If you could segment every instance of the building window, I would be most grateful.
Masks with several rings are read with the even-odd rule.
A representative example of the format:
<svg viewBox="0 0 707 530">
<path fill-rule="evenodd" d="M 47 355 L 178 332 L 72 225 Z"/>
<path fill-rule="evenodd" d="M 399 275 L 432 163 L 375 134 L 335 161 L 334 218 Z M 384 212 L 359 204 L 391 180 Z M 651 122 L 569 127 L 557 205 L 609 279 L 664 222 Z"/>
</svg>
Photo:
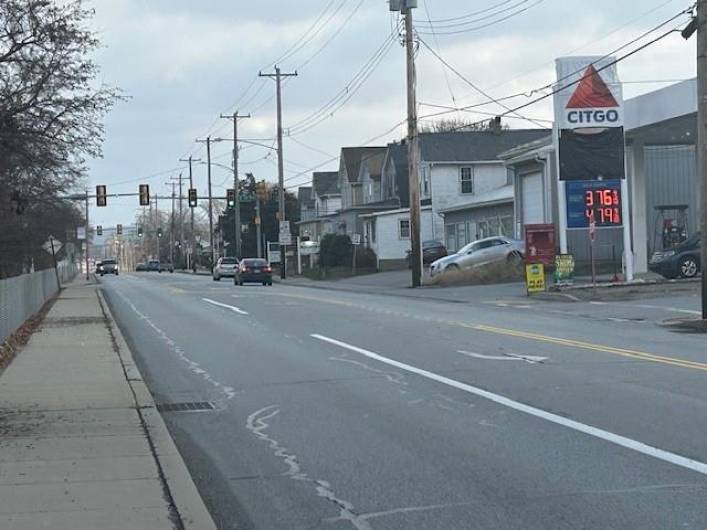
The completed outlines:
<svg viewBox="0 0 707 530">
<path fill-rule="evenodd" d="M 460 190 L 462 194 L 473 194 L 473 167 L 461 167 L 460 170 Z"/>
<path fill-rule="evenodd" d="M 406 219 L 399 219 L 399 238 L 404 240 L 410 238 L 410 221 Z"/>
</svg>

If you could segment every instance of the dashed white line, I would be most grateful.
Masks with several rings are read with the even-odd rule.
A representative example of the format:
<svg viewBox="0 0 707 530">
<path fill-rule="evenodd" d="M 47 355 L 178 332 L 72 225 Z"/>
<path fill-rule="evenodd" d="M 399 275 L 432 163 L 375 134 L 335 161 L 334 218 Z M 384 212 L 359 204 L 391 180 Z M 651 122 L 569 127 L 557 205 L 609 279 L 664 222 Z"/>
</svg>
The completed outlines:
<svg viewBox="0 0 707 530">
<path fill-rule="evenodd" d="M 207 298 L 202 298 L 202 300 L 210 304 L 220 307 L 228 309 L 241 315 L 247 315 L 249 313 L 237 307 L 226 304 Z"/>
<path fill-rule="evenodd" d="M 369 358 L 397 368 L 429 379 L 480 397 L 506 407 L 591 436 L 659 460 L 703 474 L 707 476 L 707 463 L 695 460 L 648 445 L 642 442 L 588 425 L 521 403 L 500 395 L 401 362 L 344 342 L 318 334 L 311 334 L 311 337 L 360 354 Z"/>
</svg>

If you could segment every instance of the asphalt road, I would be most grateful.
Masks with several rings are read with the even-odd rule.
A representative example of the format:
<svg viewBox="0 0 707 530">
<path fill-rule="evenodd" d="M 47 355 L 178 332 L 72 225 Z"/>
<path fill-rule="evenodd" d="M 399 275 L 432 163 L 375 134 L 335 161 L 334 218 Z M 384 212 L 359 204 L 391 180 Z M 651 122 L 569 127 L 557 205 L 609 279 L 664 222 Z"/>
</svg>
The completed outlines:
<svg viewBox="0 0 707 530">
<path fill-rule="evenodd" d="M 704 335 L 676 334 L 657 324 L 664 319 L 693 313 L 697 306 L 693 297 L 569 304 L 488 298 L 466 304 L 280 285 L 235 287 L 231 281 L 186 275 L 126 274 L 101 280 L 105 294 L 158 404 L 211 401 L 215 410 L 162 413 L 219 528 L 293 529 L 297 528 L 356 529 L 707 529 L 707 349 Z"/>
</svg>

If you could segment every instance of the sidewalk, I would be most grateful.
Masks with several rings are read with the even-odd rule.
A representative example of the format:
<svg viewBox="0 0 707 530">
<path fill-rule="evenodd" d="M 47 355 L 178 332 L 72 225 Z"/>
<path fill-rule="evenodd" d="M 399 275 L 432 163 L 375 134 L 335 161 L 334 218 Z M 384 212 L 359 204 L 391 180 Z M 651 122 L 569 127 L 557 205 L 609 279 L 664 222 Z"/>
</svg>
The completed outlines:
<svg viewBox="0 0 707 530">
<path fill-rule="evenodd" d="M 4 530 L 60 530 L 177 529 L 182 528 L 211 529 L 215 527 L 133 361 L 130 353 L 94 283 L 76 281 L 63 290 L 37 331 L 0 378 L 0 527 Z"/>
</svg>

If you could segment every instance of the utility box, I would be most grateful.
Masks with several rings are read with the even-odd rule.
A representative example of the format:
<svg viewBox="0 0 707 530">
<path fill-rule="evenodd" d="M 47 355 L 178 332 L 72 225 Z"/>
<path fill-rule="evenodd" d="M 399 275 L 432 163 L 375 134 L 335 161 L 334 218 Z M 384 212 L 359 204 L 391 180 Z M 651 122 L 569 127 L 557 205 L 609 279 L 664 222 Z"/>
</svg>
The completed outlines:
<svg viewBox="0 0 707 530">
<path fill-rule="evenodd" d="M 537 263 L 542 263 L 546 267 L 550 267 L 554 266 L 556 251 L 555 224 L 530 224 L 525 226 L 525 257 L 526 263 L 532 264 Z"/>
</svg>

